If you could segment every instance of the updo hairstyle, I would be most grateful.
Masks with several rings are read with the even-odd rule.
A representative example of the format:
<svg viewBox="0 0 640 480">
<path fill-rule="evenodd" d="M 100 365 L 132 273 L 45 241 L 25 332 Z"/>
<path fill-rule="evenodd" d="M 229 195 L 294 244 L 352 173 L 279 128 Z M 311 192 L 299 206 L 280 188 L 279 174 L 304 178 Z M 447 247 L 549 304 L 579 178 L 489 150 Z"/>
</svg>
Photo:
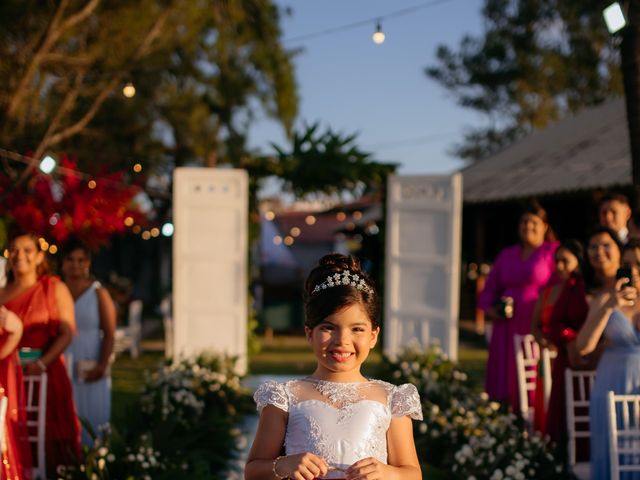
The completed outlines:
<svg viewBox="0 0 640 480">
<path fill-rule="evenodd" d="M 380 307 L 379 298 L 373 282 L 367 274 L 363 271 L 359 260 L 355 256 L 333 253 L 324 256 L 319 260 L 318 264 L 310 273 L 306 281 L 304 293 L 305 326 L 312 329 L 329 316 L 349 306 L 359 304 L 367 315 L 374 330 L 379 326 Z M 314 292 L 315 287 L 325 282 L 330 275 L 343 274 L 346 270 L 352 275 L 357 275 L 364 280 L 366 285 L 370 289 L 362 289 L 349 285 L 337 285 Z"/>
</svg>

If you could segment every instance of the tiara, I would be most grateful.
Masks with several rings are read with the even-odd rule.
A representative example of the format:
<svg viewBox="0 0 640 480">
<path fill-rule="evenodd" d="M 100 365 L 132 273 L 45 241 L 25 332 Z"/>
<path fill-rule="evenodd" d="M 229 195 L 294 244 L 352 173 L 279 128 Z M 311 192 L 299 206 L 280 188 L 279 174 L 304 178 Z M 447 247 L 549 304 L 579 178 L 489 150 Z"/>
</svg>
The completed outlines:
<svg viewBox="0 0 640 480">
<path fill-rule="evenodd" d="M 315 286 L 312 292 L 314 294 L 323 290 L 337 286 L 350 286 L 369 293 L 373 293 L 373 289 L 367 285 L 364 278 L 347 270 L 328 276 L 324 282 Z"/>
</svg>

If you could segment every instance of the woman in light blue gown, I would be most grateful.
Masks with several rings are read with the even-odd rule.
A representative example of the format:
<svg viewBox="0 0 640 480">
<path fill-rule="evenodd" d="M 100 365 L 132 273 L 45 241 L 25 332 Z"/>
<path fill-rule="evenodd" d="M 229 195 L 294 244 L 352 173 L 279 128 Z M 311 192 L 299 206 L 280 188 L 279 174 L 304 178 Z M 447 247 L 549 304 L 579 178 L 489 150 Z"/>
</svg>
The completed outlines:
<svg viewBox="0 0 640 480">
<path fill-rule="evenodd" d="M 632 239 L 623 249 L 621 264 L 631 276 L 618 279 L 613 289 L 606 290 L 592 300 L 587 319 L 576 340 L 576 345 L 582 356 L 592 352 L 603 338 L 605 348 L 596 371 L 596 378 L 591 392 L 590 409 L 591 449 L 591 478 L 602 480 L 610 479 L 609 432 L 607 398 L 608 392 L 612 391 L 616 394 L 640 394 L 640 298 L 638 294 L 640 290 L 640 240 Z M 624 480 L 640 480 L 640 473 L 624 473 L 620 478 Z M 607 255 L 604 251 L 597 254 Z"/>
<path fill-rule="evenodd" d="M 71 376 L 78 415 L 90 425 L 95 435 L 99 436 L 101 428 L 109 423 L 111 410 L 111 381 L 109 367 L 113 348 L 116 317 L 115 307 L 108 291 L 90 277 L 91 258 L 89 249 L 80 242 L 73 240 L 65 246 L 62 256 L 62 275 L 74 298 L 77 332 L 71 344 L 66 351 L 67 358 L 71 361 Z M 82 436 L 82 443 L 89 446 L 94 444 L 90 434 L 83 427 Z"/>
</svg>

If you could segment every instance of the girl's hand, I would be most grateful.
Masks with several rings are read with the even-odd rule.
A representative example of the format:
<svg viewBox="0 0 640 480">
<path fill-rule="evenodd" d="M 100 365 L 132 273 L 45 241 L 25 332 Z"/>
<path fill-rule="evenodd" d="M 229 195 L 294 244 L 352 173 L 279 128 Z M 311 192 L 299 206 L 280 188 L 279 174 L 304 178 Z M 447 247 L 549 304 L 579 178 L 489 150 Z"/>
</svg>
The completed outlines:
<svg viewBox="0 0 640 480">
<path fill-rule="evenodd" d="M 633 306 L 638 298 L 638 290 L 634 287 L 628 284 L 628 279 L 624 278 L 620 278 L 616 283 L 613 291 L 609 293 L 610 297 L 606 304 L 611 308 L 628 307 Z"/>
<path fill-rule="evenodd" d="M 312 480 L 317 477 L 324 475 L 328 472 L 328 465 L 324 459 L 316 455 L 309 452 L 299 454 L 286 456 L 279 459 L 275 466 L 275 470 L 278 475 L 296 480 Z"/>
<path fill-rule="evenodd" d="M 346 478 L 349 480 L 383 480 L 388 478 L 388 465 L 382 463 L 374 458 L 370 457 L 358 461 L 349 467 L 346 472 Z"/>
</svg>

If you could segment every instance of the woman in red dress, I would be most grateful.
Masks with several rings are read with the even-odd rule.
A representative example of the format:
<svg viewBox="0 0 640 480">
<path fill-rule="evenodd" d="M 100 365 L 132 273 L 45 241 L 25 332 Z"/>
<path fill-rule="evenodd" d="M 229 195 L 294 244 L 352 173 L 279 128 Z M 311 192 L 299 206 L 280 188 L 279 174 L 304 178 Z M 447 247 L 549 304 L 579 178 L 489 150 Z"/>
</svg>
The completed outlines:
<svg viewBox="0 0 640 480">
<path fill-rule="evenodd" d="M 22 319 L 24 331 L 19 346 L 38 350 L 42 353 L 36 360 L 24 365 L 25 374 L 39 374 L 46 371 L 48 376 L 45 445 L 47 476 L 55 476 L 57 466 L 71 464 L 80 457 L 80 427 L 74 404 L 71 384 L 62 354 L 71 341 L 75 330 L 74 305 L 72 297 L 67 287 L 56 277 L 48 276 L 45 255 L 41 250 L 36 236 L 30 234 L 19 233 L 10 239 L 9 248 L 7 284 L 0 292 L 0 302 Z"/>
<path fill-rule="evenodd" d="M 27 436 L 24 403 L 22 371 L 19 364 L 17 353 L 17 347 L 23 332 L 22 322 L 15 314 L 0 305 L 0 397 L 7 397 L 8 401 L 4 426 L 5 441 L 1 453 L 2 464 L 0 470 L 0 478 L 10 480 L 27 480 L 31 478 L 31 468 L 30 449 Z"/>
</svg>

